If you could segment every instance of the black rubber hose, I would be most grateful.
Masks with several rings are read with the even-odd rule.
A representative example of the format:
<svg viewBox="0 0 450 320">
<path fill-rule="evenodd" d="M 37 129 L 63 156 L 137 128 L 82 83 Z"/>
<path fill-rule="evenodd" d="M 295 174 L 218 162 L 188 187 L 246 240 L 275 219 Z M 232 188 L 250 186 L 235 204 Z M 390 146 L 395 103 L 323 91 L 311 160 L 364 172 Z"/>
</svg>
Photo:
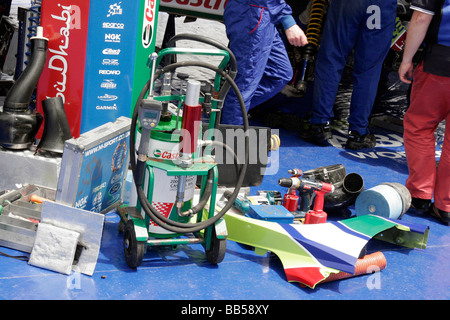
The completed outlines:
<svg viewBox="0 0 450 320">
<path fill-rule="evenodd" d="M 167 46 L 168 47 L 172 46 L 174 45 L 176 41 L 183 40 L 189 40 L 201 42 L 215 47 L 228 52 L 230 59 L 231 71 L 234 73 L 230 75 L 234 80 L 235 75 L 237 72 L 237 61 L 233 52 L 226 46 L 212 39 L 206 37 L 193 34 L 178 34 L 173 37 L 168 41 Z"/>
<path fill-rule="evenodd" d="M 186 61 L 169 65 L 156 72 L 154 79 L 156 79 L 162 74 L 177 68 L 190 66 L 207 68 L 212 70 L 222 76 L 225 80 L 229 82 L 231 87 L 235 92 L 238 99 L 243 117 L 243 124 L 245 135 L 244 141 L 245 155 L 245 160 L 240 171 L 235 188 L 229 200 L 219 213 L 207 220 L 195 223 L 182 223 L 171 220 L 158 213 L 149 202 L 142 188 L 141 182 L 135 181 L 138 197 L 141 205 L 146 215 L 161 227 L 167 230 L 178 233 L 193 233 L 204 229 L 218 221 L 230 209 L 238 194 L 243 181 L 248 164 L 249 148 L 249 144 L 248 121 L 246 108 L 241 94 L 235 82 L 227 73 L 220 69 L 207 63 L 201 62 Z M 135 138 L 138 114 L 138 104 L 145 96 L 150 87 L 150 81 L 148 81 L 141 91 L 137 101 L 136 106 L 133 112 L 132 121 L 130 131 L 130 157 L 132 170 L 134 171 L 136 163 L 135 146 Z"/>
<path fill-rule="evenodd" d="M 208 200 L 210 197 L 212 193 L 213 179 L 213 172 L 214 171 L 210 170 L 207 177 L 207 181 L 203 195 L 197 204 L 193 207 L 188 210 L 187 211 L 192 215 L 199 213 L 206 205 Z"/>
<path fill-rule="evenodd" d="M 236 171 L 238 177 L 241 169 L 239 165 L 239 160 L 236 154 L 233 149 L 224 143 L 215 140 L 212 142 L 212 146 L 219 146 L 223 148 L 231 154 L 233 155 L 234 161 L 236 167 Z"/>
<path fill-rule="evenodd" d="M 187 214 L 193 215 L 199 213 L 205 206 L 212 193 L 213 179 L 213 172 L 214 171 L 210 170 L 207 177 L 207 181 L 204 192 L 201 198 L 197 204 L 193 207 L 187 210 Z M 219 146 L 223 148 L 232 154 L 234 158 L 234 162 L 236 166 L 237 171 L 237 177 L 240 171 L 238 158 L 234 151 L 227 145 L 221 142 L 217 141 L 212 141 L 212 146 Z"/>
<path fill-rule="evenodd" d="M 229 66 L 230 64 L 230 69 L 228 72 L 229 76 L 234 80 L 237 74 L 237 60 L 233 52 L 226 46 L 210 38 L 198 35 L 192 34 L 179 34 L 172 37 L 167 43 L 167 47 L 173 46 L 176 41 L 183 40 L 188 40 L 200 42 L 210 45 L 222 50 L 227 51 L 230 57 Z M 225 82 L 219 92 L 217 98 L 219 101 L 223 101 L 228 93 L 230 87 L 229 83 Z M 221 113 L 221 109 L 216 115 L 216 121 L 215 126 L 217 127 L 220 122 Z"/>
</svg>

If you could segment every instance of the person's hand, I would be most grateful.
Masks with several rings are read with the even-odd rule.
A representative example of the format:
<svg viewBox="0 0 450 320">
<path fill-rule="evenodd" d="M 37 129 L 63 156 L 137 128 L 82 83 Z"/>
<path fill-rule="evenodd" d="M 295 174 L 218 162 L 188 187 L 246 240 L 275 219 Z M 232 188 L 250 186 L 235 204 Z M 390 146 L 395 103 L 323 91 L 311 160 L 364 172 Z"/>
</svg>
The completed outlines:
<svg viewBox="0 0 450 320">
<path fill-rule="evenodd" d="M 285 29 L 286 36 L 288 40 L 291 45 L 299 47 L 308 44 L 308 42 L 305 34 L 301 28 L 296 24 L 291 27 L 286 30 Z"/>
<path fill-rule="evenodd" d="M 413 73 L 413 65 L 412 61 L 407 61 L 403 60 L 399 68 L 398 73 L 401 81 L 405 83 L 410 84 L 412 79 Z"/>
</svg>

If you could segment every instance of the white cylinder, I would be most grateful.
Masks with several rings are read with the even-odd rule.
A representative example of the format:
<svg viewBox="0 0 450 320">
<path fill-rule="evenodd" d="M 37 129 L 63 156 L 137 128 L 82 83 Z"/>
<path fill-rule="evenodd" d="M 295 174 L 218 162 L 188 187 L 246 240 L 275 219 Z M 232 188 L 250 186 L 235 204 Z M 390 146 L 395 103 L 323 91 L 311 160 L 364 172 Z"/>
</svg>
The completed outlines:
<svg viewBox="0 0 450 320">
<path fill-rule="evenodd" d="M 201 84 L 199 81 L 195 80 L 189 80 L 187 84 L 187 91 L 186 93 L 185 104 L 189 106 L 197 106 L 199 103 L 199 99 Z"/>
</svg>

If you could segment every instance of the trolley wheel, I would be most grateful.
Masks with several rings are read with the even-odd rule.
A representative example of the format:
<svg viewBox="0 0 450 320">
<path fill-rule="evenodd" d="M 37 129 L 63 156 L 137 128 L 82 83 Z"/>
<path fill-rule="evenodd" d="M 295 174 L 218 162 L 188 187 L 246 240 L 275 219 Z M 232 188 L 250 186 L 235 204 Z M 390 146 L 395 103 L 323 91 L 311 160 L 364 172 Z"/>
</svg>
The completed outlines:
<svg viewBox="0 0 450 320">
<path fill-rule="evenodd" d="M 133 268 L 137 268 L 142 262 L 145 250 L 146 242 L 142 241 L 137 241 L 133 220 L 128 220 L 125 226 L 123 243 L 123 247 L 126 261 L 129 267 Z"/>
<path fill-rule="evenodd" d="M 218 239 L 216 233 L 214 226 L 212 226 L 211 245 L 209 250 L 205 250 L 206 256 L 208 261 L 212 264 L 217 264 L 221 262 L 224 258 L 226 250 L 226 239 Z"/>
<path fill-rule="evenodd" d="M 120 233 L 124 233 L 125 229 L 125 223 L 121 218 L 118 225 L 118 230 Z"/>
</svg>

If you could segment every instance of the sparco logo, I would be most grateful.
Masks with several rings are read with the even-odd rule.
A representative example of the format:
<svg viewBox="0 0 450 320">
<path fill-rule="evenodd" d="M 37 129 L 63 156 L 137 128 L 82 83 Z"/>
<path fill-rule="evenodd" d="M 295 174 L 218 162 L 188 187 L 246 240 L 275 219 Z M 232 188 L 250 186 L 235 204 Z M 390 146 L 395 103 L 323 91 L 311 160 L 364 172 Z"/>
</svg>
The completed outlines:
<svg viewBox="0 0 450 320">
<path fill-rule="evenodd" d="M 152 42 L 153 38 L 153 32 L 155 21 L 155 12 L 156 0 L 145 0 L 144 17 L 142 33 L 142 44 L 144 48 L 148 48 Z"/>
<path fill-rule="evenodd" d="M 105 22 L 104 22 L 103 21 L 102 27 L 106 29 L 124 29 L 124 24 L 122 23 Z"/>
</svg>

